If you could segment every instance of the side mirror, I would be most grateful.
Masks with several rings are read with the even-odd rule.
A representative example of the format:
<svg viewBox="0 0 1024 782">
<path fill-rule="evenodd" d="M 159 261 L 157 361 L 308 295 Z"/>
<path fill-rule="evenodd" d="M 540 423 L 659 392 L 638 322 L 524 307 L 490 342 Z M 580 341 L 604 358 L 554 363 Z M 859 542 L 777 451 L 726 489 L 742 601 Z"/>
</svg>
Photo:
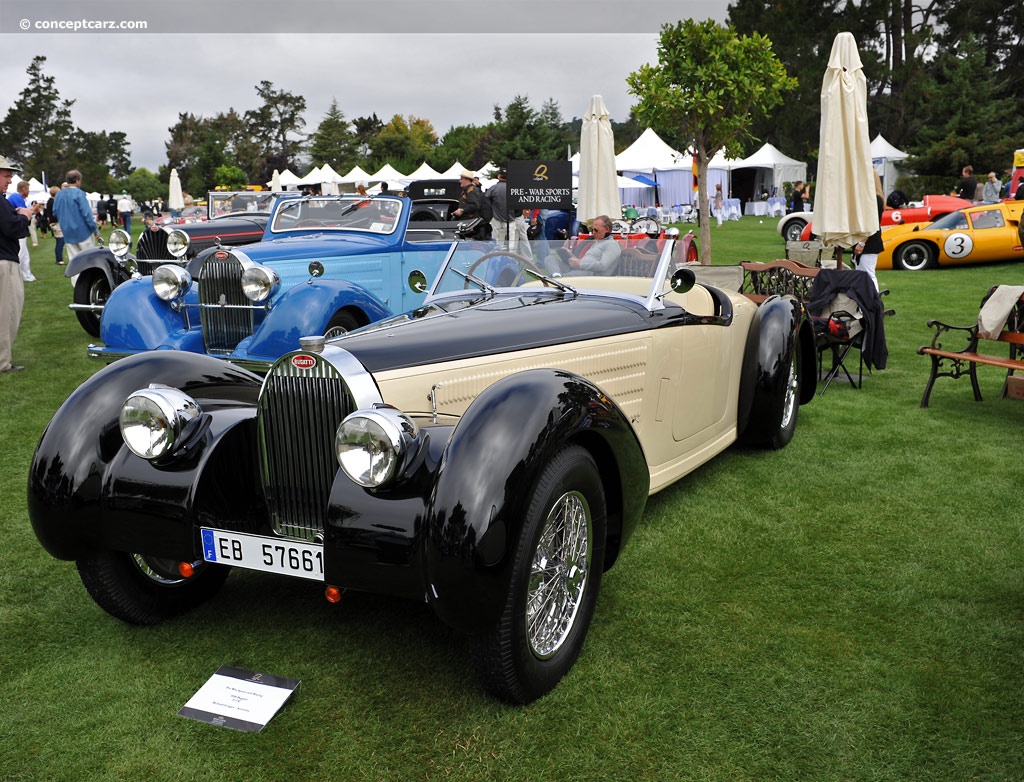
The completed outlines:
<svg viewBox="0 0 1024 782">
<path fill-rule="evenodd" d="M 426 276 L 421 270 L 415 269 L 410 272 L 408 279 L 409 286 L 413 292 L 420 294 L 426 293 L 428 289 Z"/>
<path fill-rule="evenodd" d="M 323 276 L 325 270 L 323 263 L 317 260 L 309 262 L 308 270 L 309 276 L 315 279 Z"/>
<path fill-rule="evenodd" d="M 692 289 L 696 282 L 696 276 L 692 269 L 686 268 L 679 268 L 674 271 L 670 279 L 670 286 L 673 292 L 680 294 L 686 293 Z"/>
</svg>

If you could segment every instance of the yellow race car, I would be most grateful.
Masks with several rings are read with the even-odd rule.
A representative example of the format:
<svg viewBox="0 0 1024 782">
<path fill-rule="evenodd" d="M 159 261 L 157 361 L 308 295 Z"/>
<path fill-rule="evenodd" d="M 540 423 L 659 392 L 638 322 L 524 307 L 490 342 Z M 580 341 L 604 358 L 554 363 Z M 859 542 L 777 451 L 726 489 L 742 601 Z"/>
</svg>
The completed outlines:
<svg viewBox="0 0 1024 782">
<path fill-rule="evenodd" d="M 884 249 L 878 258 L 877 268 L 916 271 L 942 266 L 1019 259 L 1024 258 L 1024 250 L 1018 231 L 1024 201 L 1004 201 L 999 203 L 982 205 L 959 210 L 946 215 L 929 224 L 900 225 L 884 228 L 882 234 Z"/>
</svg>

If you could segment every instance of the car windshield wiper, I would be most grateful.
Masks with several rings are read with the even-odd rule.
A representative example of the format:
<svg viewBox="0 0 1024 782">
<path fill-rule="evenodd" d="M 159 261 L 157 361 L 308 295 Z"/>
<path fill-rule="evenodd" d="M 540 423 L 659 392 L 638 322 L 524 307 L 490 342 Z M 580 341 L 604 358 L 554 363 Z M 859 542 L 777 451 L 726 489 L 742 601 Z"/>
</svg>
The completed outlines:
<svg viewBox="0 0 1024 782">
<path fill-rule="evenodd" d="M 450 270 L 467 280 L 472 282 L 479 286 L 490 298 L 496 295 L 496 289 L 495 289 L 483 280 L 474 276 L 451 267 Z"/>
<path fill-rule="evenodd" d="M 574 296 L 578 296 L 578 291 L 574 288 L 558 281 L 556 278 L 550 277 L 541 273 L 528 268 L 524 268 L 523 272 L 540 281 L 546 286 L 553 286 L 564 292 L 569 292 Z"/>
</svg>

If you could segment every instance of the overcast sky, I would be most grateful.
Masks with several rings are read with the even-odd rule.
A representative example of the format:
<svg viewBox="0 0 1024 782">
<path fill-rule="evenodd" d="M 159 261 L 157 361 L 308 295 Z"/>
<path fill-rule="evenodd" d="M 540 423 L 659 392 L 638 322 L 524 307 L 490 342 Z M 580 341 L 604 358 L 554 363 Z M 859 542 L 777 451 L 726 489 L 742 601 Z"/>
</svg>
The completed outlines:
<svg viewBox="0 0 1024 782">
<path fill-rule="evenodd" d="M 593 94 L 602 94 L 614 120 L 624 121 L 634 100 L 626 91 L 625 77 L 644 63 L 656 61 L 660 23 L 684 18 L 725 20 L 728 0 L 346 0 L 133 0 L 39 0 L 22 4 L 0 1 L 0 119 L 29 82 L 26 70 L 34 56 L 46 55 L 45 73 L 54 77 L 62 98 L 74 100 L 72 121 L 87 131 L 124 131 L 129 139 L 133 165 L 154 171 L 167 161 L 164 144 L 181 111 L 210 117 L 232 107 L 241 112 L 261 105 L 254 86 L 262 80 L 307 99 L 306 132 L 314 131 L 334 98 L 348 120 L 375 113 L 384 123 L 397 113 L 429 119 L 440 137 L 453 125 L 487 124 L 495 104 L 505 107 L 517 94 L 526 95 L 536 109 L 548 98 L 556 99 L 565 119 L 583 115 Z M 97 33 L 97 23 L 114 29 Z M 119 30 L 144 25 L 145 31 Z"/>
</svg>

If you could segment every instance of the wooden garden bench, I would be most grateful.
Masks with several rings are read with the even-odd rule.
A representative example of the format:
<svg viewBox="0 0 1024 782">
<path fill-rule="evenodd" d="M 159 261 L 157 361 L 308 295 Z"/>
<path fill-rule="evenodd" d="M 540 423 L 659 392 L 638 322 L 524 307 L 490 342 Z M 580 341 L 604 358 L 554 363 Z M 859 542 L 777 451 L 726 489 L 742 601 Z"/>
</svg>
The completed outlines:
<svg viewBox="0 0 1024 782">
<path fill-rule="evenodd" d="M 1006 396 L 1014 371 L 1024 371 L 1024 294 L 1014 304 L 1001 331 L 994 335 L 981 334 L 977 323 L 971 326 L 954 326 L 935 320 L 928 320 L 927 325 L 935 330 L 931 343 L 918 349 L 918 354 L 930 356 L 932 364 L 930 374 L 921 403 L 922 408 L 927 407 L 933 386 L 937 377 L 950 377 L 955 379 L 965 375 L 970 377 L 976 401 L 982 401 L 982 396 L 979 388 L 976 369 L 979 364 L 998 367 L 1007 371 L 1007 379 L 1004 384 L 1001 396 Z M 943 347 L 941 339 L 947 332 L 960 332 L 966 337 L 967 345 L 960 350 L 949 350 Z M 988 347 L 995 344 L 1009 345 L 1008 357 L 979 352 L 980 347 Z"/>
</svg>

